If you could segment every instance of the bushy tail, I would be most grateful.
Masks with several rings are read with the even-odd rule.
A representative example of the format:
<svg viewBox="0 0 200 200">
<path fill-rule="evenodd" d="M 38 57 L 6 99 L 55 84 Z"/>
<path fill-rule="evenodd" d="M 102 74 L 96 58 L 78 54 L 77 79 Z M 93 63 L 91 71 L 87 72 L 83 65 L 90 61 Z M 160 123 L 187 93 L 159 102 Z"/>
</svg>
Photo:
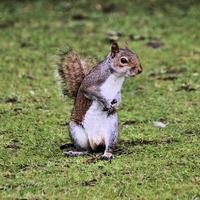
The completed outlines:
<svg viewBox="0 0 200 200">
<path fill-rule="evenodd" d="M 58 73 L 60 78 L 62 91 L 63 95 L 66 96 L 73 98 L 75 98 L 82 81 L 87 73 L 90 71 L 92 62 L 90 61 L 85 60 L 81 60 L 80 56 L 70 50 L 63 52 L 60 55 L 60 62 L 58 65 Z"/>
</svg>

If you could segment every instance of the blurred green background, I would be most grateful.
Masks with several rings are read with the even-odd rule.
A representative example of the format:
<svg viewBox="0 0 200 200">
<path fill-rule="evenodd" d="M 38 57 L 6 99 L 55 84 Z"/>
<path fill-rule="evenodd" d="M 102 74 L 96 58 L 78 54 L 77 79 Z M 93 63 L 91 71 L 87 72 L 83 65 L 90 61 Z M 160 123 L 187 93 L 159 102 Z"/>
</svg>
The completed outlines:
<svg viewBox="0 0 200 200">
<path fill-rule="evenodd" d="M 196 199 L 200 199 L 200 127 L 199 123 L 200 97 L 200 67 L 200 1 L 195 0 L 191 1 L 176 1 L 152 0 L 148 1 L 130 0 L 125 1 L 119 0 L 102 1 L 98 0 L 62 1 L 22 1 L 0 0 L 0 7 L 0 199 L 145 199 Z M 117 40 L 122 47 L 126 40 L 129 44 L 129 48 L 138 54 L 145 70 L 141 75 L 126 81 L 122 93 L 122 104 L 119 110 L 120 140 L 115 153 L 115 159 L 110 163 L 99 160 L 100 154 L 93 154 L 87 157 L 75 158 L 69 158 L 63 157 L 60 145 L 70 142 L 66 123 L 69 119 L 72 102 L 60 97 L 59 88 L 54 77 L 55 65 L 59 59 L 56 55 L 62 50 L 70 46 L 83 56 L 103 60 L 110 50 L 110 44 L 111 40 Z M 157 121 L 167 124 L 166 128 L 157 128 L 152 124 Z"/>
</svg>

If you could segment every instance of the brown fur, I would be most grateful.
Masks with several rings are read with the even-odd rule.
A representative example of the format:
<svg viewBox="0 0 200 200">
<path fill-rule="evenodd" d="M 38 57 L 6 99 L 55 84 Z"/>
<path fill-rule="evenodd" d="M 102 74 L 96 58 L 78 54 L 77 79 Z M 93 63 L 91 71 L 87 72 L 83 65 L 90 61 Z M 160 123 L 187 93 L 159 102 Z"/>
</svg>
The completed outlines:
<svg viewBox="0 0 200 200">
<path fill-rule="evenodd" d="M 101 67 L 102 66 L 98 65 L 91 70 L 83 80 L 79 89 L 77 95 L 75 102 L 73 112 L 72 110 L 71 120 L 79 124 L 81 123 L 85 115 L 85 114 L 91 105 L 92 104 L 92 100 L 89 96 L 92 91 L 98 91 L 98 88 L 95 87 L 99 86 L 105 81 L 109 74 L 107 71 L 102 71 L 101 73 Z M 88 99 L 86 96 L 84 95 L 88 93 Z M 99 74 L 99 76 L 96 75 Z"/>
<path fill-rule="evenodd" d="M 77 124 L 81 124 L 85 115 L 87 111 L 91 105 L 93 100 L 97 100 L 102 103 L 105 109 L 109 107 L 107 100 L 102 96 L 99 88 L 104 81 L 108 78 L 111 73 L 113 73 L 108 64 L 106 64 L 103 62 L 99 64 L 92 68 L 94 61 L 90 60 L 81 60 L 79 56 L 74 53 L 71 52 L 62 54 L 61 62 L 59 66 L 58 71 L 62 81 L 63 94 L 74 98 L 75 99 L 74 103 L 74 107 L 72 111 L 71 120 L 77 123 Z M 136 74 L 141 73 L 142 69 L 137 55 L 132 52 L 127 48 L 123 49 L 119 49 L 117 43 L 113 43 L 111 50 L 111 56 L 113 60 L 114 66 L 125 67 L 126 65 L 131 66 L 135 72 L 136 69 Z M 126 57 L 128 61 L 128 64 L 123 64 L 120 60 L 122 56 Z M 115 108 L 114 110 L 108 112 L 111 114 L 116 112 Z"/>
<path fill-rule="evenodd" d="M 139 59 L 136 54 L 135 54 L 129 50 L 127 49 L 121 49 L 120 53 L 116 55 L 114 63 L 115 66 L 123 67 L 127 65 L 132 67 L 133 68 L 141 68 L 140 62 Z M 123 57 L 127 58 L 128 62 L 127 64 L 124 64 L 120 62 L 120 58 L 121 58 Z"/>
<path fill-rule="evenodd" d="M 87 111 L 91 105 L 92 104 L 92 100 L 90 100 L 84 96 L 83 92 L 78 92 L 77 97 L 75 102 L 74 107 L 72 111 L 71 120 L 77 123 L 77 124 L 81 124 L 82 121 Z"/>
<path fill-rule="evenodd" d="M 64 85 L 64 92 L 71 93 L 74 98 L 75 99 L 69 126 L 70 134 L 72 140 L 78 151 L 73 151 L 65 152 L 65 156 L 72 156 L 85 155 L 92 147 L 93 151 L 97 146 L 102 144 L 104 146 L 105 150 L 102 158 L 108 160 L 112 159 L 112 153 L 117 143 L 118 135 L 118 125 L 116 109 L 120 102 L 120 91 L 125 77 L 129 77 L 134 76 L 142 72 L 142 68 L 137 55 L 130 51 L 127 46 L 123 49 L 119 49 L 118 44 L 114 41 L 111 47 L 111 51 L 105 59 L 105 60 L 89 70 L 83 66 L 92 62 L 88 61 L 81 61 L 78 55 L 74 54 L 64 54 L 59 70 L 60 75 Z M 94 130 L 92 130 L 91 134 L 97 134 L 98 137 L 99 131 L 96 125 L 96 120 L 99 119 L 100 123 L 105 123 L 101 120 L 102 117 L 110 123 L 110 127 L 105 127 L 109 131 L 101 129 L 106 132 L 100 134 L 105 134 L 100 142 L 96 139 L 90 143 L 90 131 L 88 129 L 93 128 L 91 123 L 94 123 Z M 95 100 L 99 103 L 90 111 L 94 113 L 88 113 L 88 119 L 86 113 Z M 82 130 L 86 129 L 86 135 L 77 128 L 78 126 Z M 101 87 L 106 80 L 108 80 L 105 85 Z M 105 124 L 100 124 L 100 128 L 104 126 Z M 112 88 L 113 84 L 116 84 L 116 87 Z M 113 115 L 113 118 L 109 118 L 109 115 Z M 100 116 L 96 118 L 95 114 Z M 83 133 L 82 137 L 78 135 Z M 107 118 L 104 118 L 106 113 Z M 81 152 L 78 150 L 85 150 Z M 86 121 L 84 119 L 86 115 Z"/>
<path fill-rule="evenodd" d="M 64 95 L 74 98 L 76 98 L 77 93 L 81 83 L 84 78 L 88 73 L 92 67 L 92 64 L 95 62 L 92 60 L 86 60 L 88 59 L 81 60 L 80 56 L 72 52 L 67 52 L 62 54 L 61 53 L 61 57 L 60 62 L 58 66 L 58 71 L 60 78 L 61 76 L 62 91 Z"/>
</svg>

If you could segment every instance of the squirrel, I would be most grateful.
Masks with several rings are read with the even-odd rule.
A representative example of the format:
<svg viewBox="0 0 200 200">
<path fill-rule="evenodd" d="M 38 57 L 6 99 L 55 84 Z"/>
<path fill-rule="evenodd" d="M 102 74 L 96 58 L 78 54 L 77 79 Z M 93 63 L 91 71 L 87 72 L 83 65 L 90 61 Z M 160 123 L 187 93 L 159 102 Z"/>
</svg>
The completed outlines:
<svg viewBox="0 0 200 200">
<path fill-rule="evenodd" d="M 92 63 L 86 60 L 82 60 L 80 56 L 70 51 L 62 54 L 58 68 L 58 74 L 60 77 L 63 94 L 74 99 L 74 103 L 69 124 L 69 131 L 72 142 L 76 149 L 76 151 L 67 151 L 62 153 L 67 156 L 78 156 L 85 155 L 92 151 L 96 151 L 100 147 L 104 147 L 104 152 L 101 159 L 110 160 L 113 158 L 113 150 L 115 149 L 118 139 L 119 134 L 118 129 L 118 121 L 117 108 L 121 101 L 121 88 L 124 81 L 125 77 L 133 77 L 139 74 L 143 71 L 140 61 L 137 55 L 130 50 L 126 44 L 124 48 L 119 48 L 118 44 L 114 41 L 111 46 L 111 51 L 104 60 L 92 68 L 91 67 Z"/>
</svg>

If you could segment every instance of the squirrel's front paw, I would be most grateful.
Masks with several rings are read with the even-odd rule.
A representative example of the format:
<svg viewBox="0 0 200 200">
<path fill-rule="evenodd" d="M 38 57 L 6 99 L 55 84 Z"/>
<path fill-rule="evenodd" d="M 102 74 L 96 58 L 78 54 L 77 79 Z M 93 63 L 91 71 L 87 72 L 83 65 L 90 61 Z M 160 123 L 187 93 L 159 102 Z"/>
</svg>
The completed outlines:
<svg viewBox="0 0 200 200">
<path fill-rule="evenodd" d="M 108 106 L 104 106 L 103 111 L 108 112 L 108 114 L 110 114 L 114 112 L 115 111 L 115 107 L 112 105 Z"/>
<path fill-rule="evenodd" d="M 111 102 L 112 107 L 116 107 L 115 108 L 118 106 L 118 102 L 117 99 L 113 99 Z"/>
</svg>

